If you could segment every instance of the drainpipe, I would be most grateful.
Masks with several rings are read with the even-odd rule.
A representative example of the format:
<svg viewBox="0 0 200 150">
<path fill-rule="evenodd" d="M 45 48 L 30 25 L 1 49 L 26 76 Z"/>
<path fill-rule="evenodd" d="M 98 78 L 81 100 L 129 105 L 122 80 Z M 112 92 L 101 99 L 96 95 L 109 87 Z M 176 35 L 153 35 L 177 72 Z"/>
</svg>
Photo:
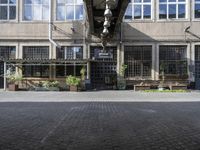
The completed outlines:
<svg viewBox="0 0 200 150">
<path fill-rule="evenodd" d="M 52 39 L 52 0 L 49 0 L 49 41 L 54 45 L 57 47 L 61 47 Z"/>
</svg>

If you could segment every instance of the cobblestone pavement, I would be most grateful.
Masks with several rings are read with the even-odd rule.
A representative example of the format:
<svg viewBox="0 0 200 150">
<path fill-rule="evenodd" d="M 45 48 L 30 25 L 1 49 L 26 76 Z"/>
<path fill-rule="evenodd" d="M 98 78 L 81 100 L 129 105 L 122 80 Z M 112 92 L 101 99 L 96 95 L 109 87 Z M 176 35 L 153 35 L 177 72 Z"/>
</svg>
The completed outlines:
<svg viewBox="0 0 200 150">
<path fill-rule="evenodd" d="M 0 150 L 200 150 L 200 102 L 118 102 L 0 102 Z"/>
</svg>

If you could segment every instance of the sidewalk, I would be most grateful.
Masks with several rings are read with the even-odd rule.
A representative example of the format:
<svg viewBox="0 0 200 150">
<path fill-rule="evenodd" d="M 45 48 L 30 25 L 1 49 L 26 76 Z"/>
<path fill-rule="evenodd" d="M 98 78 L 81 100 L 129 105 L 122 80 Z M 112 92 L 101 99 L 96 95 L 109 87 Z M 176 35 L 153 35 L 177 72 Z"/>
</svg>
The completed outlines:
<svg viewBox="0 0 200 150">
<path fill-rule="evenodd" d="M 2 89 L 0 92 L 0 102 L 88 102 L 86 101 L 91 102 L 91 101 L 98 102 L 110 102 L 142 102 L 183 102 L 200 101 L 200 92 L 196 91 L 185 93 L 148 93 L 144 92 L 124 91 L 103 91 L 81 92 L 26 92 L 21 91 L 15 92 L 4 92 Z"/>
</svg>

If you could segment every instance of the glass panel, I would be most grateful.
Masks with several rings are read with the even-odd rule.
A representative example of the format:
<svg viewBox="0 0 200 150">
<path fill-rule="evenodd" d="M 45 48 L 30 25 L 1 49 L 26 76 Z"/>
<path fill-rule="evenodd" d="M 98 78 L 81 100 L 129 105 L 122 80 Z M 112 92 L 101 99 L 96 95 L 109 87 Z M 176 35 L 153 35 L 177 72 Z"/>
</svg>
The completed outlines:
<svg viewBox="0 0 200 150">
<path fill-rule="evenodd" d="M 65 20 L 65 6 L 57 6 L 57 20 Z"/>
<path fill-rule="evenodd" d="M 167 17 L 167 5 L 163 4 L 160 4 L 159 7 L 159 18 L 162 19 L 166 19 Z"/>
<path fill-rule="evenodd" d="M 40 5 L 33 5 L 33 13 L 34 11 L 33 16 L 33 20 L 42 20 L 42 6 Z"/>
<path fill-rule="evenodd" d="M 79 5 L 75 6 L 76 10 L 75 14 L 76 12 L 76 18 L 74 19 L 78 20 L 82 20 L 83 18 L 83 5 Z"/>
<path fill-rule="evenodd" d="M 134 8 L 134 19 L 141 19 L 141 5 L 135 5 Z"/>
<path fill-rule="evenodd" d="M 9 3 L 12 4 L 16 4 L 16 0 L 9 0 Z"/>
<path fill-rule="evenodd" d="M 16 6 L 10 6 L 10 8 L 9 19 L 16 19 Z"/>
<path fill-rule="evenodd" d="M 151 6 L 149 5 L 145 5 L 143 6 L 144 12 L 144 16 L 142 17 L 147 18 L 151 18 Z"/>
<path fill-rule="evenodd" d="M 8 7 L 6 6 L 0 6 L 0 20 L 7 20 L 8 18 Z"/>
<path fill-rule="evenodd" d="M 33 16 L 32 15 L 32 6 L 30 5 L 25 5 L 25 7 L 24 12 L 25 10 L 24 15 L 24 19 L 27 20 L 32 20 Z"/>
<path fill-rule="evenodd" d="M 69 20 L 73 20 L 74 18 L 74 6 L 69 5 L 67 6 L 66 7 L 66 19 Z"/>
<path fill-rule="evenodd" d="M 176 18 L 176 5 L 174 4 L 170 4 L 169 7 L 169 18 Z"/>
<path fill-rule="evenodd" d="M 43 20 L 48 20 L 49 16 L 49 6 L 47 5 L 43 5 Z"/>
<path fill-rule="evenodd" d="M 185 4 L 179 4 L 178 7 L 178 18 L 185 18 Z"/>
<path fill-rule="evenodd" d="M 8 2 L 8 0 L 0 0 L 0 4 L 7 4 Z"/>
<path fill-rule="evenodd" d="M 132 6 L 133 5 L 129 4 L 126 10 L 125 15 L 125 19 L 132 19 Z"/>
<path fill-rule="evenodd" d="M 200 18 L 200 4 L 195 4 L 195 18 Z"/>
</svg>

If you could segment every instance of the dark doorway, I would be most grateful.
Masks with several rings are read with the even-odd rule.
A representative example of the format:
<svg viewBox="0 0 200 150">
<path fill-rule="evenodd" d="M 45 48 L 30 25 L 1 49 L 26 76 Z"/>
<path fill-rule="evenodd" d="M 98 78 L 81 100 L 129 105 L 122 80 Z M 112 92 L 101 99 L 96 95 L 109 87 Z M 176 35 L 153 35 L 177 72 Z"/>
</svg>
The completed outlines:
<svg viewBox="0 0 200 150">
<path fill-rule="evenodd" d="M 100 90 L 113 89 L 113 88 L 116 84 L 117 78 L 116 68 L 117 64 L 117 48 L 115 47 L 107 47 L 105 51 L 104 52 L 102 47 L 91 47 L 91 56 L 92 60 L 91 65 L 91 80 L 93 88 L 96 89 Z"/>
<path fill-rule="evenodd" d="M 200 90 L 200 45 L 199 45 L 195 47 L 195 81 L 196 89 Z"/>
<path fill-rule="evenodd" d="M 4 63 L 2 62 L 0 62 L 0 88 L 4 88 Z"/>
</svg>

